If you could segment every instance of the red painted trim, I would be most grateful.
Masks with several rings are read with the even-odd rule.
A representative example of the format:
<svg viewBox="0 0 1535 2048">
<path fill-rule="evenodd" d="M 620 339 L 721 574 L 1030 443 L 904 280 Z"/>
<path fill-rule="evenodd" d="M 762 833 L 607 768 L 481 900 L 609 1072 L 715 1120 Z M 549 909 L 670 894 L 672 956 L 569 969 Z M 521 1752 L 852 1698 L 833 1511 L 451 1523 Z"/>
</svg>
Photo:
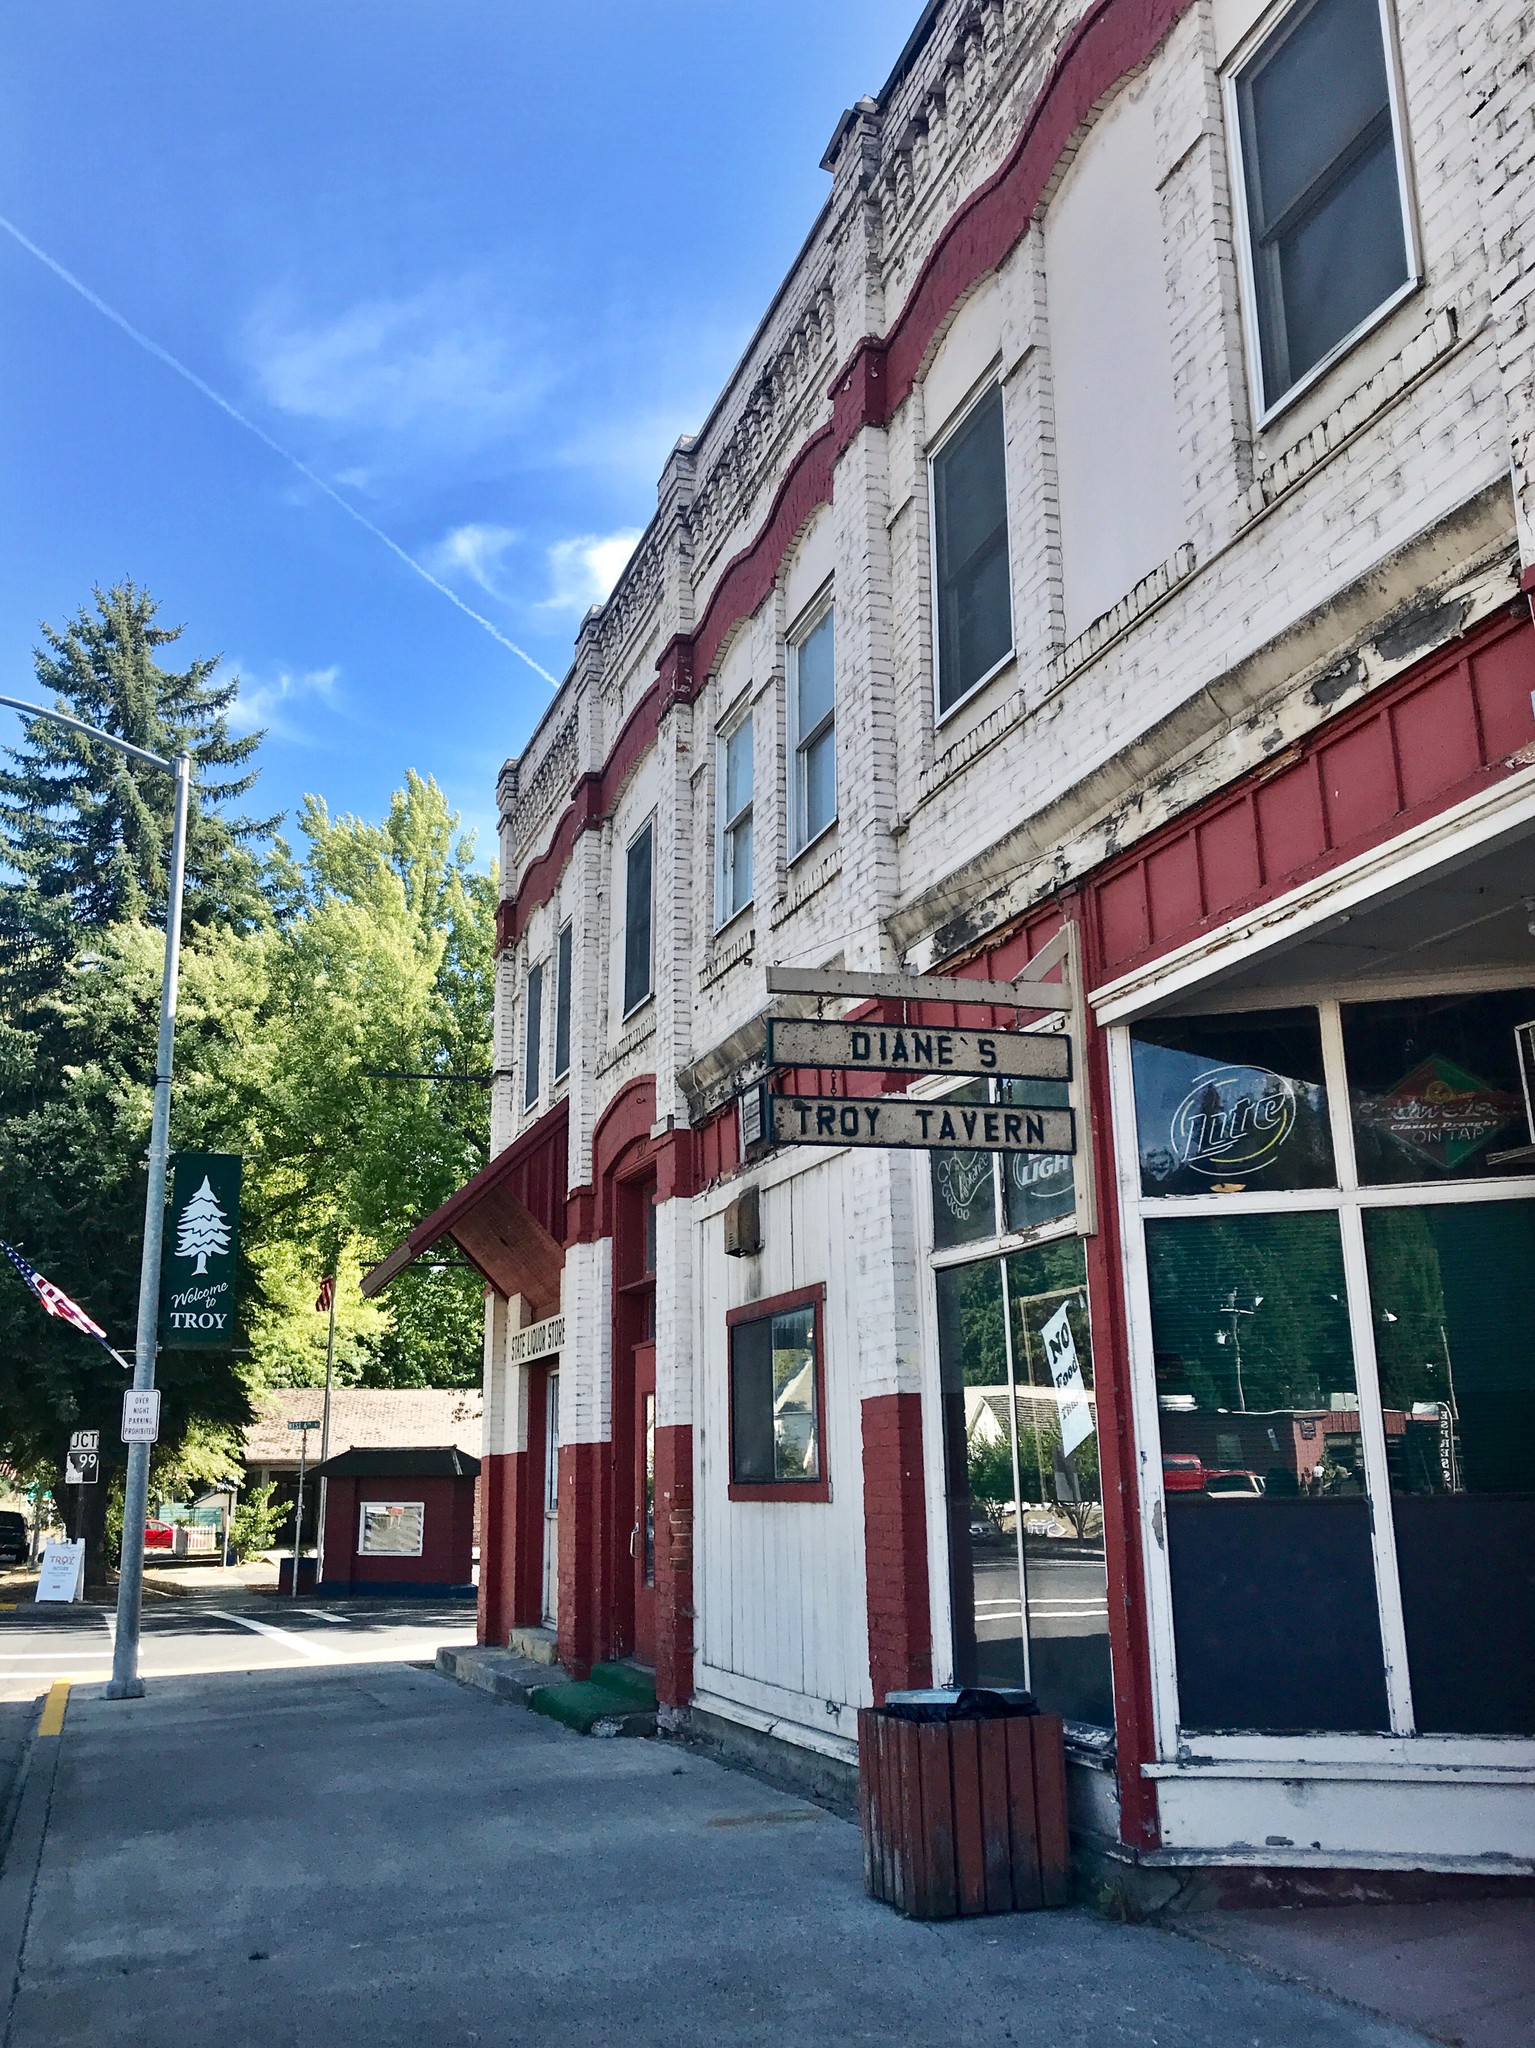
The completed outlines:
<svg viewBox="0 0 1535 2048">
<path fill-rule="evenodd" d="M 693 634 L 670 641 L 658 666 L 658 683 L 638 702 L 600 773 L 584 775 L 546 853 L 531 864 L 498 924 L 498 947 L 520 937 L 533 910 L 550 900 L 579 833 L 605 822 L 634 763 L 654 741 L 663 715 L 675 701 L 692 701 L 734 626 L 754 613 L 770 593 L 789 547 L 811 512 L 832 500 L 835 464 L 864 426 L 882 426 L 910 394 L 935 335 L 978 279 L 997 267 L 1024 234 L 1064 151 L 1093 108 L 1123 76 L 1142 65 L 1193 0 L 1099 0 L 1068 35 L 1004 165 L 963 203 L 942 229 L 887 337 L 863 338 L 831 384 L 832 420 L 812 434 L 788 465 L 761 529 L 724 567 Z"/>
<path fill-rule="evenodd" d="M 792 1290 L 726 1311 L 727 1334 L 742 1324 L 768 1320 L 774 1315 L 810 1305 L 813 1310 L 817 1441 L 821 1476 L 815 1481 L 791 1482 L 765 1482 L 737 1481 L 733 1474 L 733 1412 L 731 1416 L 731 1475 L 726 1492 L 732 1502 L 823 1504 L 830 1501 L 830 1464 L 827 1437 L 827 1409 L 825 1379 L 825 1283 Z M 733 1410 L 733 1358 L 727 1355 L 727 1385 Z"/>
<path fill-rule="evenodd" d="M 1524 566 L 1521 570 L 1519 581 L 1519 587 L 1522 592 L 1528 593 L 1535 592 L 1535 564 Z"/>
<path fill-rule="evenodd" d="M 694 1477 L 692 1427 L 687 1425 L 657 1427 L 655 1443 L 656 1529 L 655 1533 L 656 1689 L 660 1704 L 681 1708 L 691 1699 L 694 1687 L 695 1614 L 693 1592 Z"/>
<path fill-rule="evenodd" d="M 932 1655 L 922 1405 L 918 1392 L 869 1397 L 861 1403 L 866 1591 L 871 1685 L 876 1706 L 890 1691 L 932 1684 Z"/>
</svg>

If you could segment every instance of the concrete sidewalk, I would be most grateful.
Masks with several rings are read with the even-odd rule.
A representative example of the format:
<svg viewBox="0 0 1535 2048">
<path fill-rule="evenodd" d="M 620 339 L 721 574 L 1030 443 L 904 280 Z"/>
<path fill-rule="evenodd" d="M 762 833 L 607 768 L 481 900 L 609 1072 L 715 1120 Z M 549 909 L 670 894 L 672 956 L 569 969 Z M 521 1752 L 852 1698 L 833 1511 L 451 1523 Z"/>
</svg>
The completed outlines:
<svg viewBox="0 0 1535 2048">
<path fill-rule="evenodd" d="M 1420 2037 L 1254 1971 L 1190 1940 L 1072 1912 L 933 1926 L 907 1923 L 863 1895 L 857 1830 L 823 1812 L 661 1742 L 594 1742 L 419 1668 L 353 1667 L 160 1681 L 139 1704 L 74 1697 L 65 1722 L 45 1834 L 23 1879 L 31 1901 L 6 2048 L 60 2048 L 210 2039 L 227 2048 L 476 2042 L 682 2048 L 689 2044 L 874 2044 L 907 2048 L 1035 2042 L 1070 2048 L 1295 2048 L 1400 2048 Z"/>
</svg>

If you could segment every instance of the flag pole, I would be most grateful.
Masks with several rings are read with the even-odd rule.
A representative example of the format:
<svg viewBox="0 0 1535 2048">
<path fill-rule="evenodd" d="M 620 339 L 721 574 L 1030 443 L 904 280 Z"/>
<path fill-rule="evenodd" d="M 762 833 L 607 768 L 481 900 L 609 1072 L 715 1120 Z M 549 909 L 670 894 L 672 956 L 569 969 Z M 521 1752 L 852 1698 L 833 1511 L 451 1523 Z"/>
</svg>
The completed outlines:
<svg viewBox="0 0 1535 2048">
<path fill-rule="evenodd" d="M 322 1413 L 320 1462 L 322 1467 L 329 1456 L 332 1388 L 336 1324 L 336 1298 L 339 1274 L 333 1271 L 329 1279 L 328 1326 L 326 1368 Z M 315 1579 L 316 1591 L 320 1589 L 324 1576 L 326 1517 L 328 1493 L 328 1478 L 322 1470 L 319 1483 L 316 1569 Z M 339 1269 L 339 1258 L 333 1263 Z"/>
<path fill-rule="evenodd" d="M 164 1223 L 184 872 L 191 761 L 185 752 L 175 760 L 175 808 L 167 902 L 165 951 L 155 1075 L 133 1380 L 134 1391 L 149 1391 L 154 1385 Z M 145 1441 L 129 1444 L 112 1677 L 104 1691 L 107 1699 L 142 1698 L 146 1689 L 138 1671 L 145 1528 L 151 1446 Z"/>
</svg>

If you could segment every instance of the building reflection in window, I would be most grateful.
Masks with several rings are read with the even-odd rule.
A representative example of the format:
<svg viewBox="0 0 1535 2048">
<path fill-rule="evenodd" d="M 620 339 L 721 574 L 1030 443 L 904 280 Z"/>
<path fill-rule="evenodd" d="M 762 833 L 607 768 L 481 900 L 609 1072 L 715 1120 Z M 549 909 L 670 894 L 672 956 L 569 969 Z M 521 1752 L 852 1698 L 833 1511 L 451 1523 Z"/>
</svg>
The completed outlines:
<svg viewBox="0 0 1535 2048">
<path fill-rule="evenodd" d="M 1146 1227 L 1165 1505 L 1182 1723 L 1194 1729 L 1357 1730 L 1385 1728 L 1387 1712 L 1359 1409 L 1338 1220 L 1334 1214 L 1238 1215 L 1149 1221 Z"/>
<path fill-rule="evenodd" d="M 1044 1708 L 1086 1725 L 1111 1726 L 1112 1706 L 1104 1548 L 1096 1414 L 1082 1243 L 1072 1236 L 1011 1255 L 941 1270 L 937 1277 L 947 1470 L 956 1678 L 959 1683 L 1030 1685 Z"/>
</svg>

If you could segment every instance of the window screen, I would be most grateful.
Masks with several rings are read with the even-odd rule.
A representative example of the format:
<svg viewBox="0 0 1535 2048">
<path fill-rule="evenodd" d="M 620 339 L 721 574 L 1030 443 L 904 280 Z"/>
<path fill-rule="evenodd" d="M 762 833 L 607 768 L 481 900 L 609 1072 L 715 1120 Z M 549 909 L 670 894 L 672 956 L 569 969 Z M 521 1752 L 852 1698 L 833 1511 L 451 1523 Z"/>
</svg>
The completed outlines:
<svg viewBox="0 0 1535 2048">
<path fill-rule="evenodd" d="M 652 993 L 652 970 L 653 825 L 648 824 L 629 845 L 626 861 L 624 980 L 624 1011 L 625 1015 Z"/>
<path fill-rule="evenodd" d="M 559 932 L 556 946 L 553 1078 L 557 1080 L 567 1073 L 570 1065 L 570 1036 L 573 959 L 573 926 L 568 921 Z"/>
<path fill-rule="evenodd" d="M 524 1063 L 524 1105 L 530 1106 L 537 1102 L 541 1088 L 540 1065 L 542 1017 L 543 968 L 541 963 L 530 969 L 527 976 Z"/>
<path fill-rule="evenodd" d="M 1409 279 L 1409 259 L 1379 0 L 1314 0 L 1296 7 L 1237 77 L 1236 90 L 1265 405 L 1271 405 Z"/>
<path fill-rule="evenodd" d="M 935 524 L 939 710 L 949 710 L 1011 651 L 1012 632 L 1007 530 L 1002 395 L 994 387 L 933 459 L 933 499 Z"/>
<path fill-rule="evenodd" d="M 730 1332 L 730 1391 L 733 1483 L 740 1484 L 817 1483 L 821 1477 L 821 1431 L 817 1377 L 817 1315 L 812 1303 L 733 1325 Z"/>
</svg>

